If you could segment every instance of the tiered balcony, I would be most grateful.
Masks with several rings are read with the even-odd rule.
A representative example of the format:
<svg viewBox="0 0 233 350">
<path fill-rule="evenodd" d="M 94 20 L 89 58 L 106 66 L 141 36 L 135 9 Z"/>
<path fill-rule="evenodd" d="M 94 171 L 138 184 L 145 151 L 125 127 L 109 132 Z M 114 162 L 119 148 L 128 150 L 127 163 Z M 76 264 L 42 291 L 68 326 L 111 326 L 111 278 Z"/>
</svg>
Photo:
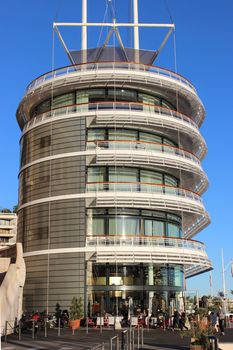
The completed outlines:
<svg viewBox="0 0 233 350">
<path fill-rule="evenodd" d="M 95 237 L 91 236 L 87 236 L 86 243 L 87 248 L 93 247 L 96 253 L 92 258 L 95 262 L 102 263 L 129 263 L 136 263 L 181 264 L 185 266 L 186 273 L 186 277 L 190 277 L 194 275 L 211 269 L 212 267 L 211 263 L 205 251 L 205 247 L 203 243 L 197 241 L 179 238 L 161 237 L 135 236 L 124 235 L 120 236 L 102 236 Z"/>
</svg>

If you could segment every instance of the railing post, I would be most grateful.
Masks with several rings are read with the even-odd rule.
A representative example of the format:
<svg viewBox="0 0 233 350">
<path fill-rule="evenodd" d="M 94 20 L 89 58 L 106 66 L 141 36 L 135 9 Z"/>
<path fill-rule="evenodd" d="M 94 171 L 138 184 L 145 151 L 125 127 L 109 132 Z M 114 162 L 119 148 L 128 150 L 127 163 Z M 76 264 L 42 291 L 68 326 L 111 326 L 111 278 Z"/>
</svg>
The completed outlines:
<svg viewBox="0 0 233 350">
<path fill-rule="evenodd" d="M 88 334 L 88 323 L 89 319 L 87 315 L 86 320 L 86 334 Z"/>
<path fill-rule="evenodd" d="M 18 327 L 19 331 L 18 335 L 19 335 L 18 339 L 21 340 L 21 321 L 20 319 L 18 325 L 19 329 Z"/>
<path fill-rule="evenodd" d="M 32 323 L 32 339 L 35 339 L 35 321 L 33 318 Z"/>
<path fill-rule="evenodd" d="M 9 322 L 5 321 L 5 342 L 7 342 L 7 323 Z"/>
<path fill-rule="evenodd" d="M 61 319 L 59 316 L 58 323 L 58 336 L 60 336 L 60 332 L 61 328 L 60 329 L 61 325 Z"/>
<path fill-rule="evenodd" d="M 47 337 L 47 330 L 48 318 L 46 317 L 44 322 L 45 322 L 44 326 L 45 328 L 45 332 L 44 336 Z"/>
</svg>

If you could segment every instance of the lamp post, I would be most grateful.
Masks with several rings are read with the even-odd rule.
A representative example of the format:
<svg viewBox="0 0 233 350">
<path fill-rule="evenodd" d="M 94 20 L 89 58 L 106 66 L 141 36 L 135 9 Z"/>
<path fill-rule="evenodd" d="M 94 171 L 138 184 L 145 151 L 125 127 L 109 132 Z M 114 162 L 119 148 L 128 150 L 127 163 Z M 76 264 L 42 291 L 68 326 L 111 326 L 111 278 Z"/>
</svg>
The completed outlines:
<svg viewBox="0 0 233 350">
<path fill-rule="evenodd" d="M 226 285 L 225 272 L 226 272 L 230 265 L 232 265 L 233 261 L 232 258 L 230 261 L 227 265 L 225 269 L 224 259 L 224 255 L 223 248 L 221 250 L 222 266 L 222 273 L 223 289 L 223 310 L 225 315 L 228 310 L 227 309 L 226 296 L 227 298 Z"/>
</svg>

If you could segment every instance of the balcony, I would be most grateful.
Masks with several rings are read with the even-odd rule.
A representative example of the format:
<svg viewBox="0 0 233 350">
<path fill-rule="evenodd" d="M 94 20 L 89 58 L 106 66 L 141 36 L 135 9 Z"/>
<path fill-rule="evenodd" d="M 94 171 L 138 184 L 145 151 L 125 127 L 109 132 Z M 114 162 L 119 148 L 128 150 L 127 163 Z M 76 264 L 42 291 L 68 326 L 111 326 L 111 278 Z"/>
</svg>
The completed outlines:
<svg viewBox="0 0 233 350">
<path fill-rule="evenodd" d="M 104 126 L 113 127 L 120 127 L 124 126 L 133 127 L 137 124 L 138 128 L 142 127 L 150 130 L 155 127 L 178 131 L 192 138 L 194 142 L 197 146 L 195 151 L 197 156 L 202 159 L 205 155 L 207 151 L 206 144 L 202 136 L 196 123 L 189 117 L 174 110 L 150 104 L 131 102 L 99 102 L 97 103 L 84 103 L 53 109 L 36 116 L 25 125 L 23 130 L 23 134 L 35 127 L 45 124 L 51 121 L 51 119 L 56 120 L 67 118 L 68 116 L 71 118 L 82 114 L 92 119 L 96 123 L 98 127 Z"/>
<path fill-rule="evenodd" d="M 204 244 L 200 242 L 186 239 L 177 238 L 140 236 L 140 237 L 124 235 L 108 237 L 104 236 L 99 237 L 87 236 L 86 241 L 86 247 L 89 248 L 93 247 L 96 252 L 92 259 L 93 260 L 98 263 L 130 263 L 134 262 L 143 263 L 155 263 L 162 264 L 166 263 L 173 264 L 184 264 L 186 272 L 186 278 L 199 273 L 212 269 L 212 265 L 206 253 Z"/>
</svg>

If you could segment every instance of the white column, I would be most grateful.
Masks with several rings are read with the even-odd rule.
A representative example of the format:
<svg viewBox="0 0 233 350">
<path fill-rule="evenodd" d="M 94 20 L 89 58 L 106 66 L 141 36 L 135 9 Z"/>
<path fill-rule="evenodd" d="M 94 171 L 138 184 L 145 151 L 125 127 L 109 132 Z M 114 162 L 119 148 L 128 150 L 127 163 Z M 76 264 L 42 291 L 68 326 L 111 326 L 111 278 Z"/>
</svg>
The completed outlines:
<svg viewBox="0 0 233 350">
<path fill-rule="evenodd" d="M 87 0 L 82 0 L 82 26 L 81 43 L 81 48 L 83 51 L 82 58 L 82 62 L 85 63 L 87 59 L 86 51 L 87 49 L 87 25 L 86 27 L 87 19 Z"/>
<path fill-rule="evenodd" d="M 134 26 L 134 49 L 138 50 L 139 48 L 139 29 L 137 25 L 138 25 L 138 0 L 133 0 L 133 10 Z"/>
<path fill-rule="evenodd" d="M 149 264 L 148 267 L 148 284 L 149 286 L 153 286 L 154 284 L 154 273 L 153 264 Z M 149 293 L 149 316 L 151 315 L 152 311 L 152 301 L 154 294 L 153 290 L 152 292 L 151 290 Z"/>
</svg>

